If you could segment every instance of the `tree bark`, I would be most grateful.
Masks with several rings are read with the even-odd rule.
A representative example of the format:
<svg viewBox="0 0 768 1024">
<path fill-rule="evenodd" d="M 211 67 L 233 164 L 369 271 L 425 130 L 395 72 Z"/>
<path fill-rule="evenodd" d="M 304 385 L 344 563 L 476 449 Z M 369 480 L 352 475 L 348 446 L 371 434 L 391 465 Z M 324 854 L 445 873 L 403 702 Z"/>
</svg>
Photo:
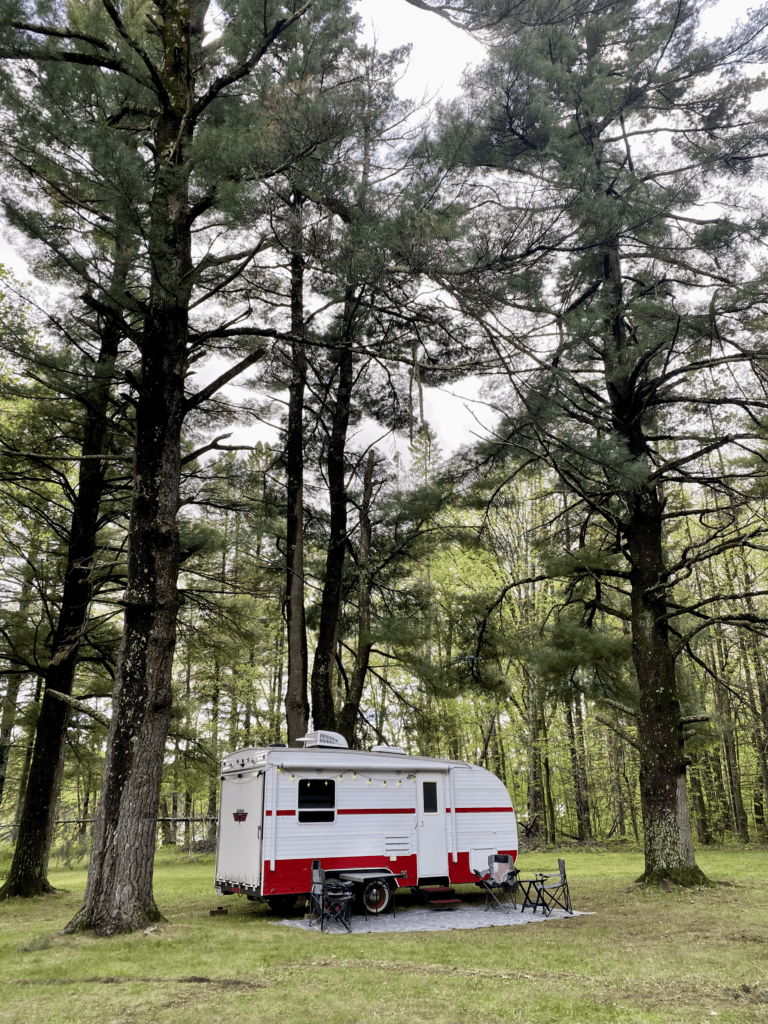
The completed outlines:
<svg viewBox="0 0 768 1024">
<path fill-rule="evenodd" d="M 0 718 L 0 804 L 4 796 L 11 745 L 11 738 L 16 719 L 18 697 L 24 676 L 29 674 L 20 663 L 11 659 L 5 674 L 6 690 L 2 702 L 2 714 Z M 32 536 L 30 540 L 30 549 L 24 570 L 19 601 L 19 618 L 21 623 L 25 623 L 29 613 L 32 596 L 32 584 L 39 551 L 39 545 L 36 537 Z"/>
<path fill-rule="evenodd" d="M 527 707 L 529 734 L 528 739 L 529 746 L 528 763 L 528 823 L 524 830 L 526 837 L 537 840 L 541 837 L 542 829 L 542 821 L 544 806 L 541 773 L 540 741 L 538 734 L 538 717 L 534 681 L 531 675 L 527 673 Z"/>
<path fill-rule="evenodd" d="M 581 700 L 580 694 L 576 693 L 573 702 L 569 701 L 566 706 L 566 720 L 568 731 L 572 774 L 577 820 L 577 834 L 580 841 L 590 838 L 592 833 L 588 797 L 588 786 L 585 766 L 580 755 L 581 751 L 577 746 L 573 712 L 573 704 Z"/>
<path fill-rule="evenodd" d="M 172 669 L 178 609 L 179 536 L 177 522 L 181 466 L 181 434 L 185 411 L 185 380 L 188 369 L 188 319 L 192 283 L 191 222 L 189 215 L 189 166 L 184 147 L 194 127 L 187 114 L 194 102 L 192 41 L 201 39 L 206 5 L 197 2 L 189 8 L 164 7 L 162 23 L 165 61 L 162 72 L 169 99 L 154 126 L 155 168 L 150 213 L 151 280 L 142 344 L 141 376 L 137 403 L 133 501 L 131 510 L 123 635 L 117 662 L 112 715 L 84 905 L 64 930 L 70 933 L 86 929 L 103 936 L 139 929 L 162 918 L 153 897 L 152 877 L 163 758 L 172 709 Z"/>
<path fill-rule="evenodd" d="M 681 884 L 701 884 L 707 881 L 694 859 L 687 804 L 685 777 L 686 768 L 674 658 L 667 625 L 669 578 L 664 553 L 664 501 L 659 486 L 641 482 L 632 489 L 622 488 L 626 511 L 621 526 L 629 562 L 632 654 L 640 695 L 637 731 L 640 754 L 640 786 L 644 833 L 645 870 L 640 880 L 654 884 L 666 880 Z M 635 343 L 624 315 L 622 274 L 619 238 L 608 238 L 603 247 L 604 368 L 606 389 L 610 400 L 614 432 L 624 442 L 629 459 L 642 471 L 651 468 L 645 428 L 649 410 L 634 368 L 637 357 L 633 352 Z M 621 479 L 621 467 L 616 466 L 616 476 Z"/>
<path fill-rule="evenodd" d="M 666 622 L 666 571 L 663 552 L 662 500 L 655 488 L 644 488 L 635 497 L 626 531 L 628 551 L 632 566 L 630 573 L 631 598 L 632 654 L 640 691 L 638 738 L 641 753 L 640 784 L 644 832 L 645 870 L 640 879 L 648 883 L 657 883 L 664 880 L 687 885 L 706 883 L 706 878 L 696 864 L 692 844 L 686 794 L 686 767 L 675 668 Z"/>
<path fill-rule="evenodd" d="M 101 344 L 90 388 L 84 397 L 86 411 L 78 487 L 73 508 L 60 609 L 52 643 L 50 662 L 44 676 L 44 688 L 13 859 L 7 879 L 0 892 L 0 898 L 35 896 L 55 891 L 46 878 L 55 811 L 59 793 L 70 707 L 65 701 L 54 699 L 52 691 L 71 696 L 82 636 L 86 626 L 93 593 L 93 566 L 100 508 L 105 484 L 104 478 L 105 464 L 99 459 L 105 452 L 109 434 L 107 411 L 121 335 L 113 323 L 107 323 L 102 333 Z M 125 252 L 116 251 L 112 285 L 123 285 L 126 272 Z"/>
<path fill-rule="evenodd" d="M 285 462 L 287 502 L 286 541 L 286 609 L 288 650 L 285 704 L 288 746 L 296 747 L 298 739 L 306 734 L 309 720 L 308 675 L 308 654 L 305 612 L 304 526 L 304 451 L 303 418 L 307 363 L 304 335 L 304 260 L 301 248 L 301 214 L 303 198 L 299 193 L 294 193 L 294 214 L 298 221 L 291 261 L 291 319 L 292 329 L 291 364 Z"/>
<path fill-rule="evenodd" d="M 337 350 L 338 362 L 338 379 L 327 456 L 327 469 L 330 507 L 329 538 L 321 603 L 320 622 L 311 679 L 312 719 L 316 729 L 336 730 L 337 724 L 332 687 L 341 603 L 344 564 L 347 541 L 347 499 L 345 474 L 346 464 L 345 455 L 347 432 L 351 407 L 353 376 L 353 359 L 349 335 L 352 330 L 354 296 L 350 287 L 345 305 L 341 342 Z"/>
<path fill-rule="evenodd" d="M 370 509 L 373 492 L 373 476 L 375 453 L 372 449 L 368 456 L 364 477 L 362 502 L 360 512 L 360 538 L 358 556 L 358 602 L 357 625 L 358 641 L 354 669 L 348 695 L 339 717 L 339 730 L 351 748 L 354 744 L 354 734 L 363 694 L 372 645 L 370 637 L 371 611 L 370 549 L 372 528 L 370 517 Z"/>
</svg>

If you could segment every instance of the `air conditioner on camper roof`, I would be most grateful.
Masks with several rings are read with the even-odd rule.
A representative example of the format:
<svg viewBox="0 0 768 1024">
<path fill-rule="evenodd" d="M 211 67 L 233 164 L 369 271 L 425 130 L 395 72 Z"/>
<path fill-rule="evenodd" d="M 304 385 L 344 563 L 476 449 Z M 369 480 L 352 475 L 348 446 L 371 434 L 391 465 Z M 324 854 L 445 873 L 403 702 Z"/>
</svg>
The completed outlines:
<svg viewBox="0 0 768 1024">
<path fill-rule="evenodd" d="M 348 748 L 347 742 L 343 736 L 335 732 L 321 730 L 306 733 L 304 738 L 300 738 L 296 741 L 304 744 L 305 748 L 316 747 L 325 747 Z"/>
</svg>

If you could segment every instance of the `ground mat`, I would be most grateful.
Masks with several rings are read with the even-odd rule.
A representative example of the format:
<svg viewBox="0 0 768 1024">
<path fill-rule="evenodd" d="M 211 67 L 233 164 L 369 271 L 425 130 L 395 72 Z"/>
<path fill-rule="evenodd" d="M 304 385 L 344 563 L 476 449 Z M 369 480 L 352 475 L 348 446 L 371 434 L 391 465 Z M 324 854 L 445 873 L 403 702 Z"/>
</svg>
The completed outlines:
<svg viewBox="0 0 768 1024">
<path fill-rule="evenodd" d="M 406 908 L 398 909 L 395 915 L 384 914 L 366 919 L 364 915 L 352 915 L 352 931 L 357 934 L 368 933 L 431 931 L 470 929 L 498 926 L 511 926 L 541 923 L 584 915 L 584 912 L 574 911 L 573 916 L 560 909 L 554 909 L 548 918 L 540 912 L 533 914 L 529 909 L 525 911 L 509 909 L 507 913 L 500 909 L 488 910 L 469 903 L 448 911 L 436 910 L 429 907 Z M 290 927 L 310 929 L 309 919 L 287 919 L 273 924 Z M 341 926 L 333 925 L 332 931 L 345 931 Z M 311 929 L 319 933 L 319 927 L 316 923 Z"/>
</svg>

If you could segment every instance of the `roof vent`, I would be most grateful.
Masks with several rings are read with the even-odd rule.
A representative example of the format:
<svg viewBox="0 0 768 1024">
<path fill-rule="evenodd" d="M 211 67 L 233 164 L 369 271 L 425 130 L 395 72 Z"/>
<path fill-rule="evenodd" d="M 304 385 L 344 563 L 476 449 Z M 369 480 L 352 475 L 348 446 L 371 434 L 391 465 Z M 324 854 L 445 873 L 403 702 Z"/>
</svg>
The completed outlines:
<svg viewBox="0 0 768 1024">
<path fill-rule="evenodd" d="M 303 743 L 305 748 L 320 747 L 349 748 L 346 739 L 341 735 L 335 732 L 321 730 L 310 732 L 304 737 L 296 739 L 298 743 Z"/>
<path fill-rule="evenodd" d="M 405 755 L 406 751 L 402 748 L 397 746 L 381 745 L 377 745 L 372 748 L 372 752 L 381 752 Z"/>
</svg>

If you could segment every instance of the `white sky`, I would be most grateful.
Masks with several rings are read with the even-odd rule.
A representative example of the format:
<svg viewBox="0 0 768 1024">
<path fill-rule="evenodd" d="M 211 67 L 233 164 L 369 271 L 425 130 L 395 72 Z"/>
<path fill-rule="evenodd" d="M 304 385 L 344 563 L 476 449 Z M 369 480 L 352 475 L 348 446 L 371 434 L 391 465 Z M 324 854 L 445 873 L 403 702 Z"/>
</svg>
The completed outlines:
<svg viewBox="0 0 768 1024">
<path fill-rule="evenodd" d="M 445 98 L 458 92 L 460 75 L 465 66 L 482 59 L 483 47 L 468 34 L 452 26 L 444 19 L 414 7 L 403 0 L 358 0 L 354 10 L 365 22 L 365 37 L 369 40 L 376 38 L 379 49 L 386 51 L 408 43 L 412 45 L 411 60 L 400 87 L 401 96 L 419 99 L 425 94 L 430 98 L 438 93 Z"/>
</svg>

